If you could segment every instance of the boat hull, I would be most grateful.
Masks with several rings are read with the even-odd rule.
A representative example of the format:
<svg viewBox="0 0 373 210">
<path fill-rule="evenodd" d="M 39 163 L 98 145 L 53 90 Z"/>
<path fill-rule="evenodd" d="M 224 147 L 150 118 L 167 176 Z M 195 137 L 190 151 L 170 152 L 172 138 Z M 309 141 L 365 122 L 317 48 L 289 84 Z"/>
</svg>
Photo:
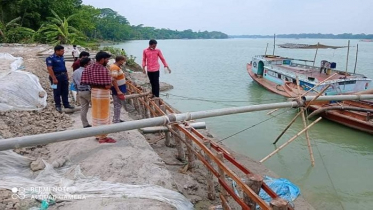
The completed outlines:
<svg viewBox="0 0 373 210">
<path fill-rule="evenodd" d="M 373 102 L 361 101 L 344 101 L 340 103 L 329 104 L 325 103 L 326 104 L 313 104 L 309 106 L 309 111 L 319 111 L 323 109 L 327 110 L 320 113 L 322 117 L 334 122 L 344 125 L 348 127 L 372 134 L 373 134 L 373 112 L 367 112 L 342 110 L 332 110 L 335 108 L 342 108 L 341 106 L 356 108 L 361 108 L 373 111 Z"/>
<path fill-rule="evenodd" d="M 266 79 L 262 77 L 260 77 L 254 73 L 253 73 L 251 64 L 247 64 L 247 71 L 251 78 L 256 82 L 268 90 L 274 93 L 281 95 L 285 97 L 290 97 L 290 98 L 299 96 L 298 95 L 298 90 L 292 88 L 285 84 L 286 85 L 279 85 Z M 302 94 L 306 92 L 303 90 L 299 90 L 300 94 Z"/>
<path fill-rule="evenodd" d="M 329 111 L 323 112 L 320 114 L 322 117 L 334 122 L 371 134 L 373 134 L 373 119 L 369 121 L 369 113 L 363 113 L 354 111 L 342 110 L 331 110 Z M 251 64 L 247 64 L 247 71 L 251 78 L 256 82 L 268 90 L 279 95 L 290 98 L 294 98 L 299 96 L 298 91 L 299 90 L 289 87 L 287 89 L 286 85 L 279 85 L 270 81 L 269 81 L 262 77 L 260 77 L 254 73 L 251 68 Z M 348 101 L 344 101 L 340 103 L 347 104 L 353 107 L 362 107 L 368 109 L 373 109 L 373 102 Z M 337 104 L 323 103 L 315 102 L 309 106 L 309 111 L 316 111 L 323 108 L 333 106 L 338 106 Z M 300 94 L 304 94 L 305 92 L 304 90 L 300 90 Z"/>
</svg>

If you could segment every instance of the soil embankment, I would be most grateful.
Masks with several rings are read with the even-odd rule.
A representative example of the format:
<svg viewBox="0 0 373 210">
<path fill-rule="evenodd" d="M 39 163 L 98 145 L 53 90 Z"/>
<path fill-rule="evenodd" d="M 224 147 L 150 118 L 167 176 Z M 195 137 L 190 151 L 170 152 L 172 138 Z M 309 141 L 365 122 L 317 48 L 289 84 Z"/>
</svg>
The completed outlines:
<svg viewBox="0 0 373 210">
<path fill-rule="evenodd" d="M 85 177 L 96 177 L 103 181 L 114 183 L 137 185 L 151 184 L 181 193 L 194 204 L 196 209 L 207 209 L 211 206 L 219 204 L 220 200 L 210 201 L 207 197 L 207 189 L 205 176 L 206 170 L 200 162 L 193 172 L 180 173 L 183 165 L 175 159 L 176 149 L 165 146 L 161 134 L 151 134 L 143 135 L 137 130 L 113 133 L 109 135 L 117 140 L 117 144 L 100 144 L 92 137 L 15 150 L 19 154 L 29 157 L 34 175 L 38 175 L 45 165 L 41 159 L 60 169 L 66 169 L 64 175 L 65 179 L 74 180 L 77 165 Z M 0 48 L 0 52 L 7 52 L 24 58 L 25 70 L 33 73 L 39 77 L 41 84 L 48 94 L 48 106 L 40 112 L 34 111 L 0 112 L 0 135 L 4 138 L 54 132 L 69 129 L 75 129 L 82 128 L 79 112 L 66 114 L 55 111 L 47 73 L 44 60 L 37 58 L 35 53 L 48 49 L 47 45 L 35 45 L 31 46 L 13 46 Z M 167 203 L 146 199 L 113 196 L 104 198 L 88 198 L 84 200 L 60 201 L 48 209 L 81 209 L 84 205 L 84 209 L 176 209 Z M 0 209 L 24 209 L 31 206 L 41 206 L 38 202 L 11 199 L 11 190 L 0 190 Z M 277 177 L 274 173 L 265 168 L 262 164 L 243 156 L 233 153 L 237 160 L 255 173 Z M 146 76 L 137 70 L 131 73 L 126 72 L 127 77 L 140 86 L 150 88 Z M 126 121 L 136 120 L 140 118 L 132 107 L 128 107 L 127 112 L 122 112 L 122 119 Z M 300 197 L 295 202 L 296 209 L 314 209 Z M 173 87 L 164 83 L 160 89 L 165 90 Z M 239 176 L 244 177 L 244 175 L 235 170 Z M 211 136 L 207 131 L 203 131 L 204 134 Z M 100 186 L 95 186 L 95 190 L 99 190 Z M 65 65 L 70 68 L 71 62 Z"/>
</svg>

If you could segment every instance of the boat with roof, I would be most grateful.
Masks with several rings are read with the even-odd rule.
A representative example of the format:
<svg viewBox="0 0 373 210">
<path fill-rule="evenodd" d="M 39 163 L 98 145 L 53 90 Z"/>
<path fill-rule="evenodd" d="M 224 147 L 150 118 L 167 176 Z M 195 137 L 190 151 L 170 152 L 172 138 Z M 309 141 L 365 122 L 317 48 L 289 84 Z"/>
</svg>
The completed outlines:
<svg viewBox="0 0 373 210">
<path fill-rule="evenodd" d="M 328 89 L 325 91 L 325 95 L 348 94 L 367 90 L 373 88 L 372 79 L 367 78 L 365 75 L 338 70 L 336 68 L 336 63 L 323 60 L 320 66 L 308 65 L 303 63 L 312 62 L 308 60 L 291 58 L 273 55 L 258 55 L 253 57 L 251 62 L 247 64 L 247 71 L 251 78 L 265 88 L 277 94 L 287 97 L 296 97 L 301 94 L 315 95 L 328 85 L 330 85 Z M 297 80 L 299 80 L 299 89 L 298 91 Z"/>
<path fill-rule="evenodd" d="M 350 94 L 354 93 L 363 94 L 373 94 L 373 81 L 362 74 L 352 73 L 336 69 L 336 63 L 323 60 L 318 68 L 313 65 L 307 65 L 308 62 L 314 63 L 314 61 L 290 58 L 273 55 L 258 55 L 253 57 L 251 62 L 247 64 L 247 71 L 253 80 L 265 88 L 277 94 L 290 98 L 295 98 L 306 95 L 316 95 L 323 91 L 323 95 L 329 95 Z M 320 115 L 325 118 L 351 128 L 373 134 L 373 101 L 325 101 L 323 102 L 314 102 L 309 105 L 309 110 L 314 112 L 309 117 Z"/>
</svg>

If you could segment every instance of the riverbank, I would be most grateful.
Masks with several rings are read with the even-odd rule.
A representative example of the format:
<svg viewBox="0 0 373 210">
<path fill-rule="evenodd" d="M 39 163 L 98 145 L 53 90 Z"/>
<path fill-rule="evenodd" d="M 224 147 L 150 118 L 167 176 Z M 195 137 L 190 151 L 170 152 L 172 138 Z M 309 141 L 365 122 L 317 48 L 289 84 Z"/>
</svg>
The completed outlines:
<svg viewBox="0 0 373 210">
<path fill-rule="evenodd" d="M 114 183 L 141 184 L 155 184 L 174 191 L 180 192 L 195 205 L 196 209 L 206 209 L 210 206 L 218 204 L 218 200 L 211 202 L 207 197 L 206 182 L 204 176 L 206 170 L 201 166 L 193 173 L 188 172 L 184 174 L 179 172 L 182 167 L 176 161 L 175 157 L 176 149 L 165 147 L 160 135 L 155 134 L 142 136 L 138 130 L 110 134 L 119 141 L 115 145 L 100 145 L 92 138 L 88 138 L 23 149 L 17 152 L 35 160 L 34 165 L 39 163 L 41 170 L 43 167 L 39 158 L 43 158 L 47 163 L 60 162 L 56 168 L 65 168 L 69 169 L 65 174 L 67 179 L 74 180 L 75 168 L 79 165 L 82 173 L 86 176 L 97 176 L 103 181 L 109 181 Z M 48 107 L 40 112 L 18 112 L 6 113 L 0 116 L 2 127 L 1 132 L 8 131 L 4 134 L 0 133 L 4 138 L 50 132 L 67 129 L 81 128 L 79 112 L 68 115 L 59 113 L 54 110 L 52 98 L 48 96 Z M 57 204 L 49 209 L 80 209 L 83 205 L 96 209 L 114 209 L 120 207 L 131 209 L 172 209 L 172 207 L 163 203 L 141 200 L 133 198 L 127 199 L 117 198 L 88 199 L 70 202 L 64 201 Z M 13 51 L 13 55 L 24 57 L 26 70 L 35 73 L 40 79 L 42 85 L 47 92 L 51 96 L 47 74 L 44 61 L 34 57 L 35 50 L 11 48 L 4 51 Z M 277 177 L 274 173 L 267 169 L 261 164 L 246 157 L 232 153 L 240 162 L 255 173 Z M 148 87 L 146 76 L 139 72 L 130 73 L 125 74 L 139 85 L 144 87 Z M 123 113 L 121 118 L 127 121 L 139 119 L 138 115 L 129 108 L 129 113 Z M 302 198 L 298 198 L 295 203 L 296 209 L 313 209 Z M 25 125 L 34 126 L 24 130 Z M 17 204 L 13 204 L 21 207 L 22 201 Z M 41 172 L 36 169 L 35 175 Z M 17 125 L 25 120 L 25 124 Z M 72 63 L 67 63 L 68 68 Z M 19 122 L 14 120 L 20 118 Z M 10 206 L 8 202 L 6 207 Z M 125 207 L 122 205 L 130 205 Z"/>
</svg>

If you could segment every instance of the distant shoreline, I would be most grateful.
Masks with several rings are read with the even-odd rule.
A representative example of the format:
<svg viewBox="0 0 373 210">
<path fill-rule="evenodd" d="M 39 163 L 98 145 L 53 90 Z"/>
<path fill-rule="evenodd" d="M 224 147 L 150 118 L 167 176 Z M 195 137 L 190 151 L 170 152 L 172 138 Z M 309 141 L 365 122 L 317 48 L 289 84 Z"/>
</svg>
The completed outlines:
<svg viewBox="0 0 373 210">
<path fill-rule="evenodd" d="M 304 33 L 302 34 L 280 34 L 276 35 L 276 38 L 285 38 L 306 39 L 373 39 L 373 34 L 353 34 L 349 33 L 339 34 L 324 34 L 316 33 L 318 34 L 312 33 Z M 272 38 L 275 36 L 273 35 L 228 35 L 228 38 Z"/>
</svg>

